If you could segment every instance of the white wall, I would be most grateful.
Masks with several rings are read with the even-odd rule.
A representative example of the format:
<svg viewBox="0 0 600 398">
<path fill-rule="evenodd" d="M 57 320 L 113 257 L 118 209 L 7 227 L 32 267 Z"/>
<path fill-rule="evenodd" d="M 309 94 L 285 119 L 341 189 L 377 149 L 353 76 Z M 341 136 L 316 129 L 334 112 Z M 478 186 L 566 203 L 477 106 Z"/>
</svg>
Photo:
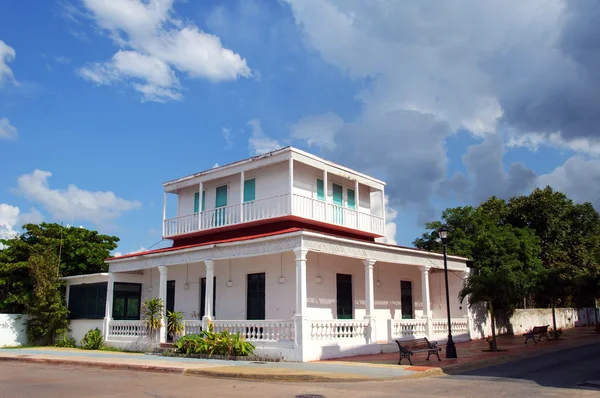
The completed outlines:
<svg viewBox="0 0 600 398">
<path fill-rule="evenodd" d="M 439 272 L 430 272 L 429 277 L 430 288 L 431 306 L 433 318 L 447 318 L 447 312 L 444 271 Z M 467 315 L 468 311 L 468 305 L 466 300 L 461 304 L 458 298 L 458 294 L 462 287 L 464 282 L 462 273 L 449 271 L 448 275 L 451 317 L 456 318 Z"/>
<path fill-rule="evenodd" d="M 84 337 L 87 332 L 96 328 L 100 329 L 104 335 L 104 319 L 76 319 L 69 322 L 70 335 L 76 340 L 76 344 L 79 346 L 82 338 Z"/>
<path fill-rule="evenodd" d="M 25 319 L 24 318 L 18 319 L 21 315 L 17 314 L 0 314 L 0 347 L 20 346 L 27 343 L 27 339 Z"/>
</svg>

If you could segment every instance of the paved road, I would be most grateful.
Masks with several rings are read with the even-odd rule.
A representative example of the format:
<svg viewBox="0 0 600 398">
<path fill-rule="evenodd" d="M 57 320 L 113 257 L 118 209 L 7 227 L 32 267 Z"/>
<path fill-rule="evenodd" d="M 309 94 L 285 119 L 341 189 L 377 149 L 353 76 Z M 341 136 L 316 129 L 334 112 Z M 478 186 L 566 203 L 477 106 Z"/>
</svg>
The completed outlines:
<svg viewBox="0 0 600 398">
<path fill-rule="evenodd" d="M 565 396 L 600 397 L 600 390 L 593 391 L 577 387 L 578 383 L 600 378 L 600 367 L 598 363 L 600 344 L 557 355 L 548 355 L 485 369 L 465 375 L 380 382 L 352 383 L 308 383 L 300 384 L 252 382 L 139 372 L 105 370 L 67 366 L 56 366 L 10 362 L 0 362 L 0 397 L 148 397 L 253 397 L 270 398 L 297 397 L 303 394 L 320 395 L 327 398 L 382 397 L 504 397 Z"/>
</svg>

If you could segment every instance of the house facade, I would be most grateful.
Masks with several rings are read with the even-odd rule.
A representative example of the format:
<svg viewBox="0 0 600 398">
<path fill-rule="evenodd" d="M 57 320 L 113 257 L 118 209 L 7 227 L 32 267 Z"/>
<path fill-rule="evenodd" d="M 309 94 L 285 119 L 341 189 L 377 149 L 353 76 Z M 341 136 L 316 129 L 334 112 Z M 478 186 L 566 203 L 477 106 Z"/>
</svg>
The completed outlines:
<svg viewBox="0 0 600 398">
<path fill-rule="evenodd" d="M 107 343 L 139 349 L 150 344 L 140 314 L 141 303 L 147 298 L 160 296 L 166 304 L 165 309 L 183 312 L 185 319 L 185 333 L 199 333 L 211 321 L 216 331 L 239 332 L 254 344 L 258 355 L 292 361 L 305 361 L 381 352 L 392 348 L 393 340 L 424 336 L 440 341 L 446 339 L 447 327 L 443 258 L 440 254 L 380 243 L 385 231 L 384 182 L 291 147 L 287 147 L 267 154 L 236 162 L 164 183 L 163 238 L 173 241 L 172 247 L 109 258 L 109 273 L 67 278 L 69 307 L 72 313 L 71 328 L 75 338 L 95 326 L 103 329 Z M 457 340 L 469 338 L 468 310 L 456 298 L 468 273 L 465 258 L 448 256 L 450 301 L 453 333 Z M 160 330 L 160 343 L 166 343 L 169 338 L 164 327 Z"/>
</svg>

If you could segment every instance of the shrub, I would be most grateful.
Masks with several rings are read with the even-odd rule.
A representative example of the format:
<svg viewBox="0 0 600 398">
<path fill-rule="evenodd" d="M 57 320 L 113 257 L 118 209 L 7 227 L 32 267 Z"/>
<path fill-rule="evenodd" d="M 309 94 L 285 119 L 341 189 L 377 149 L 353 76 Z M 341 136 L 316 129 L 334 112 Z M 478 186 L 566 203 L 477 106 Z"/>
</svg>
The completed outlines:
<svg viewBox="0 0 600 398">
<path fill-rule="evenodd" d="M 208 330 L 203 330 L 201 334 L 189 335 L 184 336 L 175 343 L 176 352 L 187 355 L 198 354 L 202 354 L 210 356 L 216 355 L 225 356 L 247 356 L 252 354 L 255 348 L 252 344 L 244 340 L 240 333 L 232 334 L 225 330 L 219 333 L 215 333 L 210 324 Z"/>
<path fill-rule="evenodd" d="M 184 322 L 183 320 L 184 316 L 182 312 L 175 311 L 171 312 L 172 311 L 167 311 L 167 331 L 170 336 L 172 336 L 173 340 L 177 340 L 177 339 L 184 331 Z"/>
<path fill-rule="evenodd" d="M 86 334 L 80 342 L 81 348 L 88 350 L 96 350 L 100 349 L 103 345 L 103 338 L 102 333 L 97 327 L 87 332 Z"/>
<path fill-rule="evenodd" d="M 156 332 L 162 327 L 163 313 L 163 300 L 159 298 L 152 298 L 144 300 L 142 307 L 142 317 L 152 339 L 156 337 Z"/>
<path fill-rule="evenodd" d="M 75 348 L 76 346 L 76 342 L 74 338 L 69 335 L 65 333 L 63 334 L 62 334 L 60 338 L 56 340 L 55 345 L 56 347 L 71 348 Z"/>
<path fill-rule="evenodd" d="M 563 333 L 562 328 L 557 328 L 556 330 L 550 329 L 548 332 L 549 336 L 554 339 L 556 340 L 560 339 L 560 338 L 562 334 Z"/>
</svg>

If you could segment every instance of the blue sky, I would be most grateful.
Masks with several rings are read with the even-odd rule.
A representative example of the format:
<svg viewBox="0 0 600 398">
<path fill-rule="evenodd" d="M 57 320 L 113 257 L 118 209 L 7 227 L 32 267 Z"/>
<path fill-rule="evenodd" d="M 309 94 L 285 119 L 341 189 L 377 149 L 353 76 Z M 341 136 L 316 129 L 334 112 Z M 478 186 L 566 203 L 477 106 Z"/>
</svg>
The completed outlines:
<svg viewBox="0 0 600 398">
<path fill-rule="evenodd" d="M 93 228 L 121 237 L 118 252 L 128 253 L 160 242 L 162 182 L 280 146 L 290 144 L 386 180 L 389 194 L 389 240 L 408 246 L 423 230 L 423 221 L 435 219 L 446 206 L 475 204 L 493 194 L 504 198 L 528 192 L 534 187 L 550 184 L 580 202 L 600 199 L 599 97 L 592 88 L 600 84 L 599 46 L 598 10 L 593 1 L 571 4 L 561 1 L 515 3 L 466 1 L 450 6 L 428 1 L 388 3 L 347 0 L 141 1 L 60 0 L 35 3 L 7 0 L 0 5 L 0 157 L 4 163 L 0 175 L 0 234 L 6 236 L 18 231 L 23 222 L 53 221 Z"/>
</svg>

